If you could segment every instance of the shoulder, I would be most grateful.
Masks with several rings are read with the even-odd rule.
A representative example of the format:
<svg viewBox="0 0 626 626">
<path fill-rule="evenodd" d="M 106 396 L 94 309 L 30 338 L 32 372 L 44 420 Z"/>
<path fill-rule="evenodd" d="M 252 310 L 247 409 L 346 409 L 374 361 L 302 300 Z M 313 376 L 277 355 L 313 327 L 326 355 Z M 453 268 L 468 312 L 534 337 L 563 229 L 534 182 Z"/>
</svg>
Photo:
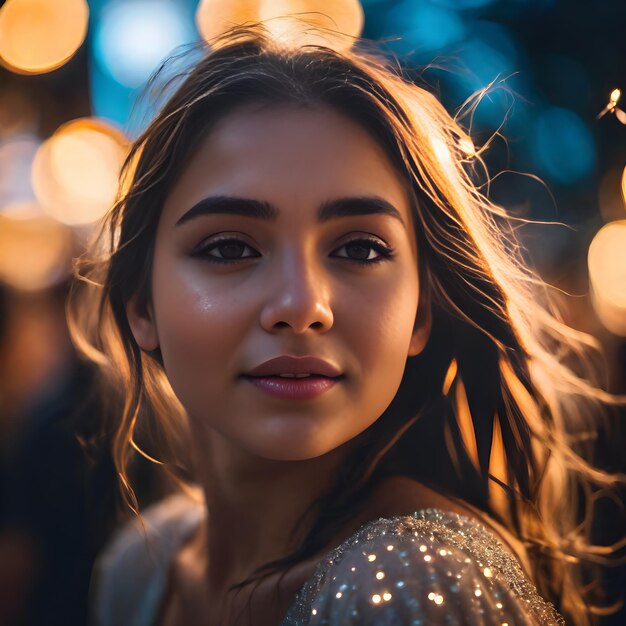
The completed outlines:
<svg viewBox="0 0 626 626">
<path fill-rule="evenodd" d="M 375 504 L 368 512 L 367 520 L 383 517 L 388 518 L 397 517 L 425 509 L 438 509 L 475 519 L 492 532 L 520 562 L 527 574 L 531 571 L 525 545 L 503 526 L 472 505 L 445 495 L 412 478 L 405 476 L 395 475 L 386 478 L 379 482 L 374 489 L 371 500 Z"/>
<path fill-rule="evenodd" d="M 327 556 L 303 591 L 300 610 L 307 613 L 307 624 L 320 625 L 441 623 L 458 624 L 563 624 L 562 620 L 551 605 L 543 600 L 525 576 L 517 561 L 498 541 L 496 537 L 475 519 L 437 509 L 425 509 L 412 514 L 393 518 L 382 518 L 368 523 Z"/>
<path fill-rule="evenodd" d="M 122 623 L 134 626 L 144 626 L 153 622 L 166 583 L 169 564 L 177 546 L 198 526 L 204 513 L 200 505 L 183 494 L 175 494 L 145 509 L 140 517 L 120 528 L 98 558 L 93 571 L 90 592 L 91 624 L 95 626 L 114 626 Z"/>
</svg>

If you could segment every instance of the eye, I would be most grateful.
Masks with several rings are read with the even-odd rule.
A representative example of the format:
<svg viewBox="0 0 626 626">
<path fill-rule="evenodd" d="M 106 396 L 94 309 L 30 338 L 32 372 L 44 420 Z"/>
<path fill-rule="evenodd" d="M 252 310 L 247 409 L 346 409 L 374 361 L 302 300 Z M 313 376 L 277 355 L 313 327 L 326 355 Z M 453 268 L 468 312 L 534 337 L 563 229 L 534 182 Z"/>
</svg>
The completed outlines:
<svg viewBox="0 0 626 626">
<path fill-rule="evenodd" d="M 233 264 L 244 260 L 261 256 L 242 240 L 231 237 L 211 241 L 202 245 L 192 253 L 192 256 L 201 258 L 211 263 L 226 264 Z M 393 249 L 375 238 L 354 238 L 336 250 L 346 250 L 347 255 L 335 255 L 336 258 L 342 258 L 363 265 L 372 265 L 388 259 L 393 256 Z M 253 251 L 254 254 L 243 255 L 245 250 Z M 372 251 L 376 255 L 372 257 Z"/>
<path fill-rule="evenodd" d="M 261 256 L 257 253 L 251 255 L 241 256 L 245 249 L 253 250 L 250 246 L 238 239 L 230 237 L 214 240 L 208 244 L 201 246 L 191 255 L 200 257 L 214 263 L 232 263 L 250 258 Z M 213 254 L 214 250 L 218 254 Z"/>
<path fill-rule="evenodd" d="M 345 249 L 352 252 L 346 256 L 339 255 L 339 258 L 346 258 L 351 261 L 361 264 L 368 265 L 372 265 L 388 259 L 393 256 L 393 252 L 392 248 L 376 239 L 370 238 L 356 238 L 344 244 L 337 250 Z M 378 256 L 372 256 L 373 250 Z"/>
</svg>

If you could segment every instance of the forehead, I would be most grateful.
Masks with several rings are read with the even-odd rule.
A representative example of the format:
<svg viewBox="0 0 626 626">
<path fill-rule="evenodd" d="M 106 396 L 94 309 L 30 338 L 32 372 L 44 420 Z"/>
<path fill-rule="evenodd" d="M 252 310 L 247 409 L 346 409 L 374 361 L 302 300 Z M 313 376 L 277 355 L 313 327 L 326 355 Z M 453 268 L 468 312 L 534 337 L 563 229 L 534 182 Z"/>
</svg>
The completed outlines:
<svg viewBox="0 0 626 626">
<path fill-rule="evenodd" d="M 227 195 L 258 199 L 276 205 L 282 213 L 296 212 L 302 217 L 304 212 L 316 210 L 322 202 L 341 197 L 378 196 L 392 204 L 400 211 L 407 226 L 412 223 L 406 184 L 376 140 L 360 125 L 328 107 L 308 108 L 286 105 L 245 107 L 226 115 L 210 131 L 188 163 L 166 199 L 163 219 L 174 222 L 191 206 L 209 195 Z"/>
</svg>

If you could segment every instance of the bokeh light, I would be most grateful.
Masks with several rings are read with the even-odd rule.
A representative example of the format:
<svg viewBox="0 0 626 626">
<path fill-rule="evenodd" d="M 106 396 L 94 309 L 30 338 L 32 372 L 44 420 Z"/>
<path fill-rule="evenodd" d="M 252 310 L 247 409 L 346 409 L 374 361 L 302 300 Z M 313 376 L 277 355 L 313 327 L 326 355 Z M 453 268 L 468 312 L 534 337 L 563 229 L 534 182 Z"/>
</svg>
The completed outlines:
<svg viewBox="0 0 626 626">
<path fill-rule="evenodd" d="M 556 107 L 548 107 L 540 113 L 535 122 L 532 137 L 532 141 L 535 159 L 540 170 L 553 181 L 563 184 L 571 184 L 584 179 L 592 173 L 596 163 L 596 152 L 594 139 L 589 129 L 585 123 L 577 114 L 570 110 Z"/>
<path fill-rule="evenodd" d="M 496 129 L 515 115 L 519 123 L 521 107 L 511 108 L 513 98 L 510 94 L 511 89 L 524 91 L 526 85 L 515 73 L 524 68 L 517 42 L 509 29 L 493 21 L 476 19 L 474 15 L 461 11 L 460 3 L 450 2 L 405 0 L 388 11 L 386 16 L 384 35 L 392 38 L 391 47 L 400 54 L 410 54 L 413 62 L 427 64 L 435 72 L 447 91 L 454 99 L 456 105 L 460 105 L 469 97 L 489 87 L 488 91 L 473 110 L 472 121 L 486 129 Z M 478 3 L 462 3 L 466 9 Z M 397 36 L 401 38 L 397 41 L 392 39 Z"/>
<path fill-rule="evenodd" d="M 117 192 L 119 172 L 127 150 L 127 140 L 120 131 L 103 121 L 90 118 L 84 118 L 67 123 L 59 128 L 55 134 L 42 144 L 34 160 L 32 180 L 35 193 L 45 212 L 63 223 L 73 225 L 90 223 L 100 219 L 113 204 Z"/>
<path fill-rule="evenodd" d="M 0 215 L 0 280 L 16 289 L 31 291 L 38 290 L 53 286 L 65 278 L 69 271 L 69 262 L 71 255 L 71 235 L 67 227 L 46 216 L 30 219 L 17 220 Z"/>
<path fill-rule="evenodd" d="M 402 53 L 415 52 L 419 57 L 424 55 L 427 59 L 432 53 L 462 40 L 466 35 L 466 28 L 462 17 L 454 10 L 428 2 L 417 3 L 412 0 L 406 0 L 388 11 L 386 22 L 387 32 L 395 36 L 401 35 L 401 40 L 393 44 L 397 51 Z"/>
<path fill-rule="evenodd" d="M 459 49 L 459 54 L 462 59 L 463 70 L 458 79 L 470 92 L 485 87 L 494 80 L 504 78 L 519 68 L 517 48 L 510 33 L 503 27 L 492 22 L 480 21 L 472 24 L 472 33 Z"/>
<path fill-rule="evenodd" d="M 233 26 L 251 22 L 262 22 L 272 36 L 286 44 L 308 45 L 317 44 L 331 46 L 337 49 L 348 48 L 361 33 L 364 25 L 364 13 L 359 0 L 336 0 L 332 2 L 321 3 L 317 0 L 202 0 L 197 9 L 196 22 L 202 37 L 210 43 L 217 37 Z"/>
<path fill-rule="evenodd" d="M 89 9 L 86 0 L 7 0 L 0 10 L 0 59 L 7 68 L 18 73 L 33 74 L 49 72 L 66 63 L 75 53 L 84 41 L 87 31 L 89 16 Z"/>
<path fill-rule="evenodd" d="M 624 252 L 626 248 L 626 220 L 617 220 L 606 225 L 598 231 L 589 248 L 588 259 L 589 277 L 592 290 L 594 305 L 600 319 L 609 330 L 619 335 L 626 335 L 626 256 Z"/>
<path fill-rule="evenodd" d="M 165 58 L 169 56 L 177 47 L 193 41 L 197 39 L 191 14 L 185 11 L 184 5 L 168 0 L 119 0 L 106 5 L 103 10 L 94 32 L 94 55 L 101 68 L 119 83 L 130 88 L 136 88 L 142 85 Z"/>
<path fill-rule="evenodd" d="M 626 249 L 626 220 L 618 220 L 605 225 L 595 236 L 590 246 L 588 258 L 590 278 L 595 291 L 603 300 L 607 300 L 617 306 L 626 308 L 626 257 L 624 253 Z"/>
<path fill-rule="evenodd" d="M 201 0 L 196 10 L 196 25 L 202 37 L 209 42 L 226 31 L 233 26 L 258 21 L 261 0 Z"/>
<path fill-rule="evenodd" d="M 458 10 L 470 10 L 480 8 L 492 4 L 495 0 L 430 0 L 439 5 Z"/>
</svg>

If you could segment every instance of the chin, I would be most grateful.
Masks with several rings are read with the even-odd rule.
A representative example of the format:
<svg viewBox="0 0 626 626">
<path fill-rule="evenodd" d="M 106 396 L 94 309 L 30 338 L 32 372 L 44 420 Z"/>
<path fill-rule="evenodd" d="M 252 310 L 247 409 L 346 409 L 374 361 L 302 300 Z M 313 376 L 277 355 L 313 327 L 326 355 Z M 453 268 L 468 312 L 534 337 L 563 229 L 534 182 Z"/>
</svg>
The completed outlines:
<svg viewBox="0 0 626 626">
<path fill-rule="evenodd" d="M 307 446 L 307 442 L 301 440 L 297 442 L 293 442 L 288 445 L 274 445 L 270 444 L 262 449 L 257 449 L 252 452 L 267 460 L 280 461 L 306 461 L 321 457 L 335 449 L 335 447 L 322 447 L 311 444 Z"/>
<path fill-rule="evenodd" d="M 340 447 L 345 441 L 331 438 L 326 431 L 321 438 L 319 429 L 309 430 L 300 428 L 291 430 L 286 433 L 284 428 L 278 436 L 276 432 L 259 434 L 249 449 L 255 454 L 268 460 L 285 461 L 305 461 L 321 457 Z"/>
</svg>

